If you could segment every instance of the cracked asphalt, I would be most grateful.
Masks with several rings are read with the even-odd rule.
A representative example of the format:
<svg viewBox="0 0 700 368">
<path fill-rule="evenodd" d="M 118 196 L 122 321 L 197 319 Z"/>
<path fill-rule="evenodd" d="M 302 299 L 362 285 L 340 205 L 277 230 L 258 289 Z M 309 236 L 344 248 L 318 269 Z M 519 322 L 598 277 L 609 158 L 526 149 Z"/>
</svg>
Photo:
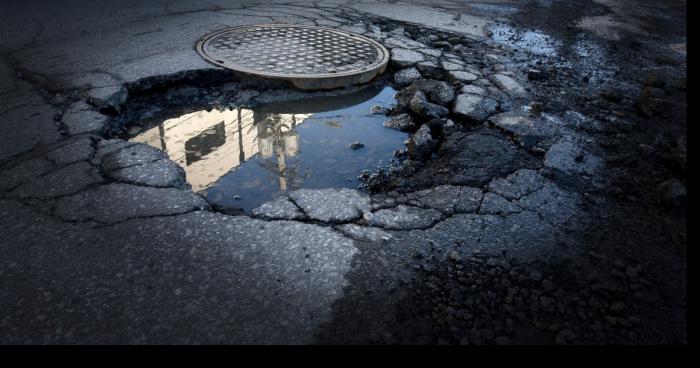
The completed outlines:
<svg viewBox="0 0 700 368">
<path fill-rule="evenodd" d="M 444 1 L 437 2 L 225 1 L 27 2 L 2 4 L 0 30 L 0 200 L 0 344 L 686 344 L 686 260 L 687 230 L 685 1 Z M 205 62 L 193 49 L 203 34 L 227 27 L 260 23 L 288 23 L 331 27 L 359 33 L 383 43 L 392 53 L 389 70 L 373 84 L 390 84 L 398 91 L 396 105 L 387 111 L 386 127 L 413 133 L 405 149 L 396 152 L 397 165 L 362 174 L 363 188 L 298 189 L 261 206 L 246 215 L 218 208 L 190 189 L 184 170 L 155 147 L 123 140 L 123 133 L 164 94 L 192 104 L 261 104 L 308 96 L 282 83 L 242 78 Z"/>
</svg>

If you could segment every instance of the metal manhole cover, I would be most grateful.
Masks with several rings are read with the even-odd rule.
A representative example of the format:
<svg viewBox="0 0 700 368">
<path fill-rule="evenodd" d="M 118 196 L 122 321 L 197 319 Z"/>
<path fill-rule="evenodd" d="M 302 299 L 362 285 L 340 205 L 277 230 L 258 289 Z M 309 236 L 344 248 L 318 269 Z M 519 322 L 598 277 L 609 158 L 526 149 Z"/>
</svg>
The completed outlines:
<svg viewBox="0 0 700 368">
<path fill-rule="evenodd" d="M 240 72 L 263 77 L 290 80 L 296 87 L 304 89 L 328 89 L 353 84 L 365 83 L 384 71 L 390 58 L 387 50 L 380 44 L 365 37 L 347 32 L 320 27 L 285 25 L 256 25 L 230 28 L 204 36 L 197 44 L 197 50 L 200 55 L 214 64 Z"/>
</svg>

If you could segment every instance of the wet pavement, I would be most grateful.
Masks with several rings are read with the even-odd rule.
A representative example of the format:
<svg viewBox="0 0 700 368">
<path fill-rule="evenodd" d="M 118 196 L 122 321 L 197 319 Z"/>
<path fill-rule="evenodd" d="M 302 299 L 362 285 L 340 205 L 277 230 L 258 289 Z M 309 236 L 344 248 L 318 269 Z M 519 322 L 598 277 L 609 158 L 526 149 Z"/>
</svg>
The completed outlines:
<svg viewBox="0 0 700 368">
<path fill-rule="evenodd" d="M 107 343 L 176 343 L 569 344 L 686 343 L 686 266 L 687 224 L 685 1 L 445 1 L 440 3 L 355 1 L 340 8 L 337 3 L 126 2 L 75 3 L 31 2 L 3 4 L 0 27 L 0 225 L 0 342 L 4 344 Z M 258 23 L 285 23 L 331 27 L 361 34 L 385 45 L 392 55 L 388 70 L 369 88 L 303 93 L 282 82 L 240 77 L 206 62 L 193 49 L 200 36 L 227 27 Z"/>
</svg>

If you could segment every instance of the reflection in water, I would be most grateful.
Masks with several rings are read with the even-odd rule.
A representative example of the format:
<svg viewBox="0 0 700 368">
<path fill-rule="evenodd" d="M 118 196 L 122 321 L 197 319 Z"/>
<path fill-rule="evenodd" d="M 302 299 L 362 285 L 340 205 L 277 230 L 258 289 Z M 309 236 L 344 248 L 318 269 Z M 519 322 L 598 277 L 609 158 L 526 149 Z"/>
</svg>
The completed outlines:
<svg viewBox="0 0 700 368">
<path fill-rule="evenodd" d="M 203 193 L 210 202 L 250 210 L 286 191 L 300 188 L 357 187 L 356 177 L 365 169 L 372 169 L 391 160 L 393 151 L 401 147 L 407 134 L 382 127 L 384 116 L 370 113 L 370 107 L 377 104 L 385 106 L 393 102 L 394 89 L 374 89 L 343 98 L 329 98 L 291 102 L 253 109 L 241 108 L 230 110 L 202 110 L 146 125 L 144 131 L 131 139 L 163 150 L 186 171 L 187 179 L 194 191 Z M 361 141 L 366 147 L 354 151 L 348 147 L 354 141 Z"/>
<path fill-rule="evenodd" d="M 155 127 L 133 138 L 132 141 L 142 142 L 161 149 L 184 168 L 193 190 L 197 192 L 206 189 L 231 170 L 257 154 L 264 158 L 276 156 L 280 190 L 287 190 L 285 175 L 285 156 L 295 156 L 299 150 L 299 137 L 294 128 L 312 114 L 258 114 L 248 109 L 239 108 L 235 110 L 226 110 L 198 111 L 167 120 Z"/>
</svg>

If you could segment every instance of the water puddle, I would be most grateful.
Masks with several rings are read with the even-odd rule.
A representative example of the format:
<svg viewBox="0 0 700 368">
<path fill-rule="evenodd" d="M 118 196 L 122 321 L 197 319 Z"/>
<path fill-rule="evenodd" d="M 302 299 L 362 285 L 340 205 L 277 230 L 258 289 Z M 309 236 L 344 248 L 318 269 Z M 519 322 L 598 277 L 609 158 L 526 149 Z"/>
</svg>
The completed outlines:
<svg viewBox="0 0 700 368">
<path fill-rule="evenodd" d="M 557 49 L 561 46 L 558 41 L 540 31 L 534 30 L 520 30 L 506 24 L 495 24 L 488 29 L 491 31 L 491 38 L 497 43 L 529 52 L 534 55 L 552 57 L 557 56 Z"/>
<path fill-rule="evenodd" d="M 402 148 L 408 134 L 383 127 L 386 115 L 370 113 L 373 105 L 388 107 L 392 104 L 395 91 L 389 87 L 371 87 L 349 95 L 277 103 L 255 108 L 216 109 L 195 111 L 165 119 L 150 118 L 156 121 L 145 121 L 141 132 L 129 140 L 145 143 L 165 151 L 171 159 L 183 167 L 193 190 L 204 195 L 210 202 L 226 208 L 238 208 L 247 212 L 285 192 L 301 188 L 357 187 L 359 182 L 357 178 L 363 170 L 371 170 L 390 164 L 395 150 Z M 362 147 L 350 147 L 355 142 L 361 143 Z"/>
</svg>

